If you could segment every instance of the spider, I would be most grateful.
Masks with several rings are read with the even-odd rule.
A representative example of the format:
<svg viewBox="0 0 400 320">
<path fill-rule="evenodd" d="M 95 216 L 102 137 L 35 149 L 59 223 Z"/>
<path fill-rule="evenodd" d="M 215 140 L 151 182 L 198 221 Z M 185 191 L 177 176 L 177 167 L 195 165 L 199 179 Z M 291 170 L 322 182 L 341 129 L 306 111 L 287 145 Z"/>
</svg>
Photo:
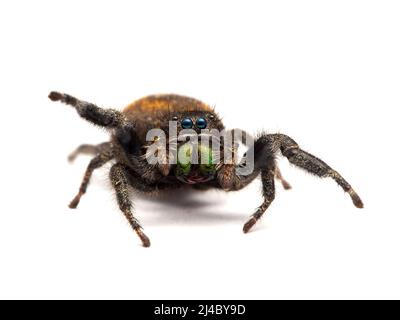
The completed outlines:
<svg viewBox="0 0 400 320">
<path fill-rule="evenodd" d="M 236 161 L 225 163 L 221 160 L 217 164 L 211 160 L 205 164 L 195 164 L 190 162 L 164 163 L 150 164 L 144 156 L 151 142 L 147 141 L 146 136 L 150 129 L 159 128 L 167 132 L 170 121 L 175 121 L 178 132 L 189 129 L 199 133 L 206 129 L 224 130 L 224 126 L 214 109 L 199 100 L 183 96 L 170 94 L 149 96 L 136 101 L 129 105 L 122 111 L 100 108 L 94 104 L 79 100 L 71 95 L 51 91 L 49 98 L 53 101 L 60 101 L 75 108 L 80 116 L 93 124 L 110 131 L 110 141 L 97 145 L 80 145 L 68 158 L 72 161 L 80 154 L 90 154 L 94 155 L 87 168 L 77 194 L 68 206 L 75 209 L 86 191 L 93 172 L 111 160 L 115 161 L 109 172 L 110 181 L 115 191 L 119 207 L 133 229 L 139 237 L 144 247 L 150 247 L 150 241 L 135 216 L 129 193 L 130 188 L 147 193 L 157 192 L 168 189 L 177 189 L 187 186 L 198 189 L 216 188 L 225 191 L 236 191 L 244 188 L 257 177 L 261 175 L 263 201 L 256 211 L 243 226 L 244 233 L 248 232 L 263 215 L 275 198 L 275 179 L 280 181 L 285 189 L 290 189 L 289 183 L 282 177 L 276 162 L 276 156 L 280 153 L 294 165 L 320 178 L 330 177 L 350 196 L 356 208 L 363 208 L 362 200 L 346 180 L 336 171 L 324 162 L 311 154 L 302 150 L 292 138 L 283 134 L 260 134 L 247 150 L 253 152 L 254 168 L 251 173 L 246 175 L 238 173 L 238 167 L 243 164 Z M 186 142 L 178 145 L 178 149 L 191 152 L 191 146 Z"/>
</svg>

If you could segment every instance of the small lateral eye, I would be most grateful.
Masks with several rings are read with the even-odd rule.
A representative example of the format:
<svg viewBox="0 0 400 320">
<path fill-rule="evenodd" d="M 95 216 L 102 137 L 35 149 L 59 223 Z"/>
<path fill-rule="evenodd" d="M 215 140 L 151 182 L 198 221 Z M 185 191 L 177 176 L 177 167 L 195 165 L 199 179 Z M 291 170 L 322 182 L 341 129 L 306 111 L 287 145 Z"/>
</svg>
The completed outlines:
<svg viewBox="0 0 400 320">
<path fill-rule="evenodd" d="M 178 119 L 178 117 L 177 116 L 173 116 L 172 119 L 173 121 L 177 121 Z"/>
<path fill-rule="evenodd" d="M 181 125 L 183 129 L 191 129 L 193 126 L 193 122 L 190 118 L 186 118 L 181 121 Z"/>
<path fill-rule="evenodd" d="M 216 117 L 212 114 L 211 114 L 207 117 L 211 120 L 214 120 L 215 118 Z"/>
<path fill-rule="evenodd" d="M 205 129 L 207 126 L 207 122 L 205 118 L 198 118 L 196 122 L 196 127 L 200 129 Z"/>
</svg>

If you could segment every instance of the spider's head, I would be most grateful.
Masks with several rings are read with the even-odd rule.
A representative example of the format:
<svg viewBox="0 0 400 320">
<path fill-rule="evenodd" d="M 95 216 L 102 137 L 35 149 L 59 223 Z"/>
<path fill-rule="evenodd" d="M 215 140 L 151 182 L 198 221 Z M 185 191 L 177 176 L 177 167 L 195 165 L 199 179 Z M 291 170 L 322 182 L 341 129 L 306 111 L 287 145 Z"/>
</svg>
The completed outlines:
<svg viewBox="0 0 400 320">
<path fill-rule="evenodd" d="M 224 129 L 222 122 L 215 112 L 211 110 L 205 111 L 194 110 L 176 113 L 171 120 L 177 121 L 178 136 L 181 137 L 191 138 L 191 141 L 182 143 L 178 145 L 177 154 L 177 163 L 175 169 L 175 174 L 178 179 L 185 183 L 192 184 L 203 183 L 211 180 L 215 177 L 216 171 L 216 166 L 214 154 L 211 147 L 208 142 L 213 138 L 213 130 L 219 132 Z M 208 137 L 205 144 L 201 142 L 201 136 Z M 193 144 L 193 139 L 197 141 Z"/>
<path fill-rule="evenodd" d="M 178 159 L 175 171 L 176 177 L 181 181 L 188 184 L 192 184 L 203 183 L 211 180 L 215 177 L 216 171 L 216 163 L 212 150 L 209 146 L 205 146 L 201 144 L 195 144 L 188 142 L 178 147 Z"/>
</svg>

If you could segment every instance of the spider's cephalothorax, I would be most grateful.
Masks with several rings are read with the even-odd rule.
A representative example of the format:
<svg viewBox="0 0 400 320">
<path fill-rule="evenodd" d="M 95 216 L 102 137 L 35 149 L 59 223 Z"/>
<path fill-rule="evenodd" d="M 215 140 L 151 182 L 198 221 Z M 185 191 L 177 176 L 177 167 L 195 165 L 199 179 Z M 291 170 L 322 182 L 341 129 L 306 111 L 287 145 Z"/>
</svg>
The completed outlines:
<svg viewBox="0 0 400 320">
<path fill-rule="evenodd" d="M 128 190 L 130 186 L 142 192 L 152 192 L 189 185 L 200 189 L 215 188 L 227 191 L 241 190 L 257 177 L 261 176 L 264 201 L 243 227 L 246 234 L 262 216 L 275 197 L 275 179 L 279 180 L 286 189 L 290 189 L 290 184 L 283 179 L 275 160 L 275 156 L 279 152 L 293 164 L 319 177 L 329 177 L 335 180 L 350 196 L 355 206 L 362 209 L 363 204 L 360 198 L 350 185 L 340 174 L 318 158 L 302 150 L 293 139 L 283 134 L 260 134 L 246 153 L 253 154 L 254 169 L 246 175 L 237 170 L 243 164 L 225 160 L 221 154 L 217 161 L 213 148 L 203 145 L 198 145 L 191 140 L 194 136 L 200 137 L 206 135 L 212 140 L 217 137 L 212 133 L 225 130 L 222 122 L 211 107 L 195 99 L 177 95 L 158 95 L 146 97 L 131 104 L 121 112 L 113 109 L 102 109 L 93 104 L 79 100 L 69 95 L 51 91 L 49 98 L 54 101 L 60 101 L 74 107 L 81 117 L 101 127 L 108 129 L 111 135 L 110 141 L 97 145 L 82 145 L 70 155 L 69 160 L 74 160 L 76 156 L 83 153 L 96 155 L 88 165 L 78 193 L 70 204 L 70 208 L 76 208 L 82 195 L 85 193 L 93 171 L 111 160 L 115 161 L 110 170 L 110 179 L 116 194 L 118 205 L 146 248 L 151 244 L 133 213 L 133 209 Z M 154 128 L 166 133 L 167 149 L 175 149 L 175 154 L 158 150 L 155 154 L 162 160 L 155 163 L 149 162 L 148 151 L 161 137 L 155 136 L 150 141 L 148 135 Z M 175 125 L 178 134 L 189 140 L 172 139 L 169 135 L 171 123 Z M 195 157 L 202 161 L 194 162 Z M 233 148 L 233 153 L 237 150 Z"/>
</svg>

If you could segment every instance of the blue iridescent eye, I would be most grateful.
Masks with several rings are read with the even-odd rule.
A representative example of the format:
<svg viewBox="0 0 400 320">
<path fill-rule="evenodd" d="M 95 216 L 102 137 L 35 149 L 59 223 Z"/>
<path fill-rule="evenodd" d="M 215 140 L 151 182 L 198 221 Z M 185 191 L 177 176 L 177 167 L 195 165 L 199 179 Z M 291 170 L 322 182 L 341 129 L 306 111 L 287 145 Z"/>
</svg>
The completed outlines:
<svg viewBox="0 0 400 320">
<path fill-rule="evenodd" d="M 190 118 L 186 118 L 181 121 L 181 125 L 183 129 L 189 129 L 193 127 L 193 122 Z"/>
<path fill-rule="evenodd" d="M 207 122 L 205 118 L 198 118 L 196 122 L 196 127 L 200 129 L 205 129 L 207 126 Z"/>
</svg>

